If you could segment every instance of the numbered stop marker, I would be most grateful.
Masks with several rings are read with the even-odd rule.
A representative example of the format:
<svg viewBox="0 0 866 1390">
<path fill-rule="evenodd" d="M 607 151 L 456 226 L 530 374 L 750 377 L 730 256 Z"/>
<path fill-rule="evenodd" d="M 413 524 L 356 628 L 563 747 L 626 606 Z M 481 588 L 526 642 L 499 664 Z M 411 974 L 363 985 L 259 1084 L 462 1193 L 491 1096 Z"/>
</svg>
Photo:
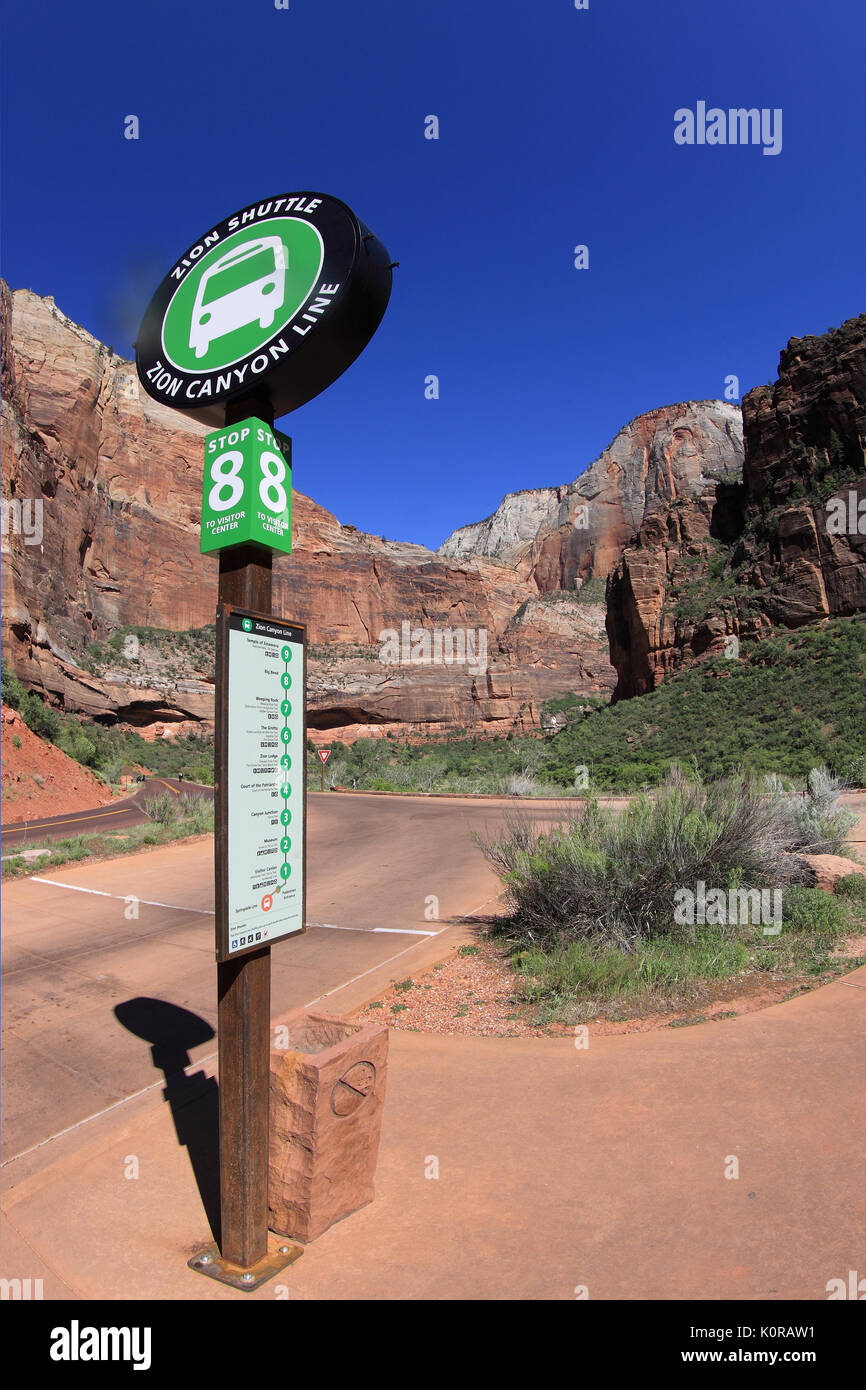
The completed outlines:
<svg viewBox="0 0 866 1390">
<path fill-rule="evenodd" d="M 291 552 L 291 441 L 254 416 L 206 436 L 200 551 L 207 553 L 243 543 L 252 543 L 284 553 Z"/>
</svg>

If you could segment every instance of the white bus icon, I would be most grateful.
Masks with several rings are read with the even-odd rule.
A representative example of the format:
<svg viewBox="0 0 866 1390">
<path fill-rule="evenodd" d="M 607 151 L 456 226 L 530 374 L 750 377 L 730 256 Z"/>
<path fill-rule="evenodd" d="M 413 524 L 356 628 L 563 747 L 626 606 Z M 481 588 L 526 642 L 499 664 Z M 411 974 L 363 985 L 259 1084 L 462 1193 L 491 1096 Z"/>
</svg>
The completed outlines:
<svg viewBox="0 0 866 1390">
<path fill-rule="evenodd" d="M 286 250 L 279 236 L 258 238 L 228 252 L 205 271 L 200 280 L 192 315 L 189 344 L 198 359 L 205 355 L 212 341 L 257 320 L 263 330 L 271 324 L 285 297 Z"/>
</svg>

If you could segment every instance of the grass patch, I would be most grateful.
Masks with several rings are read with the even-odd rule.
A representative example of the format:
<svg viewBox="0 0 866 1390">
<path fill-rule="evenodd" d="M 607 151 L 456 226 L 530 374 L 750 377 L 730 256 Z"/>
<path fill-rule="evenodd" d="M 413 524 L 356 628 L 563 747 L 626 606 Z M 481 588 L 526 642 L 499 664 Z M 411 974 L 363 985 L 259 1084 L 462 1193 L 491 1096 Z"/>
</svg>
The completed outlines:
<svg viewBox="0 0 866 1390">
<path fill-rule="evenodd" d="M 850 898 L 860 902 L 866 903 L 866 875 L 855 872 L 837 881 L 835 893 L 844 898 Z"/>
<path fill-rule="evenodd" d="M 781 933 L 775 938 L 764 937 L 762 928 L 740 928 L 733 935 L 725 929 L 704 927 L 701 940 L 691 943 L 664 938 L 641 942 L 632 952 L 579 940 L 546 951 L 512 939 L 508 944 L 508 956 L 515 973 L 515 998 L 530 1009 L 533 1022 L 585 1023 L 603 1015 L 612 1021 L 693 1006 L 711 998 L 724 986 L 739 981 L 745 991 L 751 984 L 788 978 L 793 981 L 829 979 L 852 970 L 857 962 L 852 959 L 831 959 L 832 949 L 848 936 L 861 933 L 866 925 L 866 906 L 858 900 L 830 895 L 818 889 L 795 887 L 787 892 Z M 713 1015 L 714 1019 L 736 1016 L 730 1011 Z"/>
</svg>

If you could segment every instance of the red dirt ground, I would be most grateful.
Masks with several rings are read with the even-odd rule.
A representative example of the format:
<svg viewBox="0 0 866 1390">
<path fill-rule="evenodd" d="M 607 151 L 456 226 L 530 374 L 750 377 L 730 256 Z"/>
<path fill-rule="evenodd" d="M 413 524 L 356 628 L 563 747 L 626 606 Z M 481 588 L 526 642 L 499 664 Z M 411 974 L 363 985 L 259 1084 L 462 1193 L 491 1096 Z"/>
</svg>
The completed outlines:
<svg viewBox="0 0 866 1390">
<path fill-rule="evenodd" d="M 396 983 L 381 993 L 379 999 L 354 1015 L 363 1022 L 387 1022 L 390 1027 L 403 1030 L 474 1036 L 512 1037 L 573 1035 L 574 1025 L 555 1022 L 543 1026 L 532 1022 L 532 1009 L 518 1002 L 519 981 L 507 964 L 502 948 L 479 934 L 470 956 L 456 954 L 444 962 Z M 715 1021 L 755 1011 L 825 984 L 830 976 L 775 976 L 759 971 L 722 982 L 708 982 L 701 995 L 688 1005 L 653 1013 L 643 1012 L 637 1007 L 601 1006 L 598 1015 L 586 1024 L 594 1036 L 654 1031 L 660 1028 Z M 838 962 L 850 962 L 851 970 L 866 957 L 866 936 L 855 936 L 841 943 L 831 954 Z"/>
<path fill-rule="evenodd" d="M 32 732 L 16 712 L 2 704 L 2 821 L 3 825 L 102 806 L 114 800 L 111 791 L 90 771 Z"/>
</svg>

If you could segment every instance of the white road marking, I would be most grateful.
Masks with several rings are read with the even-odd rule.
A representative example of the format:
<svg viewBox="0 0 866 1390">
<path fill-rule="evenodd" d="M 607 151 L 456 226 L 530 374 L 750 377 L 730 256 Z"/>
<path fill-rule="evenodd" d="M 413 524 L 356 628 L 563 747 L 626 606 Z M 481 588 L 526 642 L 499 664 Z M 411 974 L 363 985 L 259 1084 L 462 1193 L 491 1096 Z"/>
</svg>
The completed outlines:
<svg viewBox="0 0 866 1390">
<path fill-rule="evenodd" d="M 377 933 L 392 934 L 408 934 L 427 937 L 432 937 L 441 934 L 435 931 L 430 931 L 410 929 L 374 928 L 373 931 Z"/>
<path fill-rule="evenodd" d="M 161 1077 L 158 1081 L 127 1096 L 48 1137 L 0 1163 L 2 1168 L 93 1121 L 98 1119 L 133 1100 L 165 1085 L 166 1077 Z M 308 1008 L 378 969 L 391 963 L 414 949 L 421 943 L 417 942 L 340 985 L 310 1001 L 302 1007 Z M 190 1062 L 190 1067 L 199 1067 L 218 1057 L 218 1050 Z M 496 894 L 456 921 L 464 921 L 473 916 L 489 903 L 496 900 L 501 894 Z M 454 923 L 449 923 L 438 932 L 431 934 L 438 936 Z M 77 887 L 74 885 L 58 884 L 62 887 Z M 104 896 L 116 896 L 108 894 L 99 893 Z M 78 890 L 94 892 L 98 890 Z M 47 880 L 35 880 L 46 882 L 51 882 Z"/>
<path fill-rule="evenodd" d="M 121 895 L 56 881 L 36 876 L 31 876 L 29 881 L 94 895 L 103 896 L 127 902 L 131 898 L 137 897 L 133 894 Z M 156 901 L 135 898 L 139 904 L 157 906 L 181 912 L 190 912 L 202 915 L 214 915 L 213 910 L 207 910 Z"/>
<path fill-rule="evenodd" d="M 110 897 L 117 896 L 104 891 L 90 889 L 74 885 L 70 885 L 39 877 L 31 876 L 30 882 L 44 883 L 53 886 L 69 888 L 72 891 L 78 891 L 95 895 Z"/>
<path fill-rule="evenodd" d="M 440 932 L 411 929 L 387 928 L 378 927 L 374 928 L 362 928 L 326 923 L 320 923 L 308 922 L 307 928 L 343 930 L 348 931 L 364 931 L 368 933 L 414 935 L 428 937 L 436 936 Z"/>
<path fill-rule="evenodd" d="M 437 936 L 439 932 L 411 929 L 379 928 L 369 929 L 325 923 L 307 923 L 308 928 L 341 930 L 346 931 L 363 931 L 376 933 L 405 934 L 428 937 Z M 121 895 L 53 880 L 38 876 L 30 876 L 29 881 L 99 896 L 103 896 L 125 902 L 136 895 Z M 139 904 L 156 906 L 181 912 L 190 912 L 202 915 L 215 915 L 212 909 L 201 909 L 139 898 Z"/>
</svg>

